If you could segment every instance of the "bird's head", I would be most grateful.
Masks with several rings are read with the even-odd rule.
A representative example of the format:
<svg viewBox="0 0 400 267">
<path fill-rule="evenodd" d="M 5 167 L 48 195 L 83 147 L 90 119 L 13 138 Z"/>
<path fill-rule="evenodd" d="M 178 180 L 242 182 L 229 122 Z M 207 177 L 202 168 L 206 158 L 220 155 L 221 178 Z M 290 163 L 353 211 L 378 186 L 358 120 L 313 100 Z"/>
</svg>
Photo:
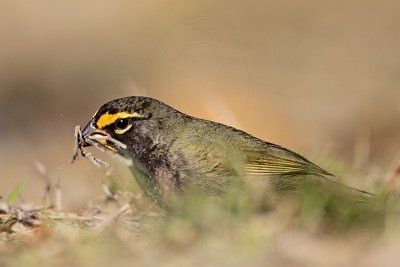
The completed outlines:
<svg viewBox="0 0 400 267">
<path fill-rule="evenodd" d="M 131 157 L 132 153 L 136 154 L 149 149 L 158 140 L 161 133 L 165 128 L 164 125 L 170 125 L 169 121 L 181 114 L 172 108 L 153 98 L 133 96 L 113 100 L 104 104 L 95 114 L 82 131 L 82 135 L 85 142 L 85 146 L 93 145 L 101 149 L 117 153 L 125 157 Z"/>
</svg>

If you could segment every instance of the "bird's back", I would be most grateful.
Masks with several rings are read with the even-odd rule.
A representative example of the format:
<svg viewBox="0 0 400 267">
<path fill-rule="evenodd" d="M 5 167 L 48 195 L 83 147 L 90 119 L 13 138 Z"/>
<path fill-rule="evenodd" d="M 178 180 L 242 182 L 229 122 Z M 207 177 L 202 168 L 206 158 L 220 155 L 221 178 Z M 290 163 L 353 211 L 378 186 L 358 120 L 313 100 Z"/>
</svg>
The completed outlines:
<svg viewBox="0 0 400 267">
<path fill-rule="evenodd" d="M 298 154 L 280 146 L 262 140 L 235 128 L 210 121 L 199 119 L 191 119 L 189 125 L 185 126 L 186 131 L 181 131 L 181 135 L 185 137 L 185 144 L 181 144 L 178 138 L 173 149 L 173 154 L 181 154 L 183 159 L 176 168 L 180 171 L 181 186 L 192 186 L 198 189 L 219 195 L 234 186 L 247 186 L 255 190 L 254 195 L 265 196 L 269 199 L 275 200 L 284 195 L 288 195 L 306 191 L 307 187 L 320 188 L 322 192 L 336 192 L 359 199 L 363 199 L 371 194 L 339 184 L 334 181 L 332 175 L 320 167 Z"/>
</svg>

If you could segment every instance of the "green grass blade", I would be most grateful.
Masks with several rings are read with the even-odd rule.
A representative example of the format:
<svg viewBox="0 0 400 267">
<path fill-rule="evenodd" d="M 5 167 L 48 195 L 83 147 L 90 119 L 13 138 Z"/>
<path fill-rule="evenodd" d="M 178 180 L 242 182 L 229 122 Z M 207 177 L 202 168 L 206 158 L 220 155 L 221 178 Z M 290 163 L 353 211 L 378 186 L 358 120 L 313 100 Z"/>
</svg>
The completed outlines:
<svg viewBox="0 0 400 267">
<path fill-rule="evenodd" d="M 10 194 L 8 195 L 7 200 L 8 204 L 14 204 L 16 200 L 20 194 L 26 183 L 27 179 L 28 178 L 22 178 L 19 182 L 14 188 Z"/>
</svg>

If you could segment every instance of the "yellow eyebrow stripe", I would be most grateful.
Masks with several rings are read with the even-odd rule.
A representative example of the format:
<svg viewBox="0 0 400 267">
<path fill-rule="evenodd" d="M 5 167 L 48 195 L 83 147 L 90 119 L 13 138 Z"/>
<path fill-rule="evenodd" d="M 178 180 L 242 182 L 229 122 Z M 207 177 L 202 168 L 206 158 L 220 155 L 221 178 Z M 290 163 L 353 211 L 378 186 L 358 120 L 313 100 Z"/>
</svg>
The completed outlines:
<svg viewBox="0 0 400 267">
<path fill-rule="evenodd" d="M 101 117 L 97 120 L 96 124 L 99 129 L 101 129 L 112 124 L 119 119 L 135 117 L 142 117 L 141 115 L 135 112 L 134 113 L 122 112 L 117 113 L 113 114 L 109 114 L 109 112 L 107 112 L 100 116 Z"/>
</svg>

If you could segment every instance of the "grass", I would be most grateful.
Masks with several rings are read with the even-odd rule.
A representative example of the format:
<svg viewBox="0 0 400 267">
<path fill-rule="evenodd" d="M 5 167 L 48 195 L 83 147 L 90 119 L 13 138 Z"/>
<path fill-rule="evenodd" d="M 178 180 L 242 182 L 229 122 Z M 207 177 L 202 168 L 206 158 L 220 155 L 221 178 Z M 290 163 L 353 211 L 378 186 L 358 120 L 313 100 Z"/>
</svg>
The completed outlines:
<svg viewBox="0 0 400 267">
<path fill-rule="evenodd" d="M 386 183 L 371 181 L 380 196 L 368 206 L 351 205 L 341 199 L 314 193 L 310 190 L 299 198 L 282 201 L 275 210 L 258 212 L 246 198 L 228 197 L 222 200 L 206 198 L 199 192 L 188 193 L 175 209 L 167 215 L 142 197 L 129 192 L 124 192 L 117 179 L 108 176 L 105 183 L 103 196 L 78 214 L 64 211 L 54 203 L 44 208 L 17 204 L 20 194 L 29 193 L 29 188 L 24 188 L 25 179 L 21 180 L 10 193 L 4 208 L 0 212 L 0 266 L 131 266 L 135 265 L 162 266 L 263 266 L 267 264 L 282 266 L 335 266 L 351 262 L 355 266 L 370 266 L 379 263 L 396 266 L 397 248 L 400 243 L 400 202 L 397 186 L 400 177 L 397 167 L 376 178 L 387 177 Z M 50 199 L 56 199 L 57 191 L 55 186 L 47 185 Z"/>
</svg>

